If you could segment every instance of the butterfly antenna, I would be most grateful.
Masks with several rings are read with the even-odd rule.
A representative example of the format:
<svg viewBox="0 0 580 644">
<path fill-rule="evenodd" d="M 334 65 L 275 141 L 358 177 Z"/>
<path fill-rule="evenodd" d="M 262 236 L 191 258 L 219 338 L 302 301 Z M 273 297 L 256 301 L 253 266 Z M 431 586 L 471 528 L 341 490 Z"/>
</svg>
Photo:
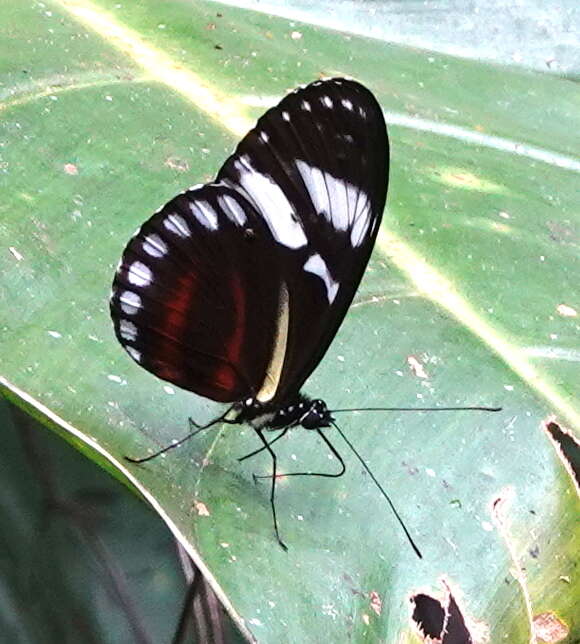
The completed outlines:
<svg viewBox="0 0 580 644">
<path fill-rule="evenodd" d="M 413 412 L 438 411 L 473 411 L 496 412 L 502 411 L 502 407 L 472 406 L 466 406 L 464 407 L 433 407 L 419 408 L 397 407 L 378 407 L 354 408 L 336 409 L 330 410 L 330 413 L 352 412 L 359 411 L 385 411 L 406 412 L 415 411 Z"/>
<path fill-rule="evenodd" d="M 332 425 L 338 432 L 342 438 L 360 462 L 388 503 L 416 555 L 421 559 L 423 558 L 421 553 L 410 534 L 406 526 L 398 512 L 389 496 L 372 472 L 364 460 L 346 436 L 334 421 L 331 421 Z"/>
</svg>

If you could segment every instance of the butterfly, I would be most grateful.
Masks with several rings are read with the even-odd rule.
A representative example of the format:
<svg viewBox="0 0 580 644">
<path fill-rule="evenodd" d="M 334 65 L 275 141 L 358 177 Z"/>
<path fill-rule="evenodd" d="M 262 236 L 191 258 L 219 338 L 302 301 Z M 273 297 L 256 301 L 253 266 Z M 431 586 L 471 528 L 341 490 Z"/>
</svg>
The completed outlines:
<svg viewBox="0 0 580 644">
<path fill-rule="evenodd" d="M 114 279 L 110 310 L 117 338 L 132 359 L 159 378 L 217 402 L 232 403 L 227 412 L 210 423 L 248 423 L 263 443 L 257 451 L 268 450 L 273 460 L 271 503 L 277 540 L 285 548 L 279 534 L 274 499 L 277 459 L 270 445 L 295 425 L 317 431 L 343 465 L 341 475 L 345 464 L 320 429 L 332 426 L 334 420 L 324 400 L 307 398 L 300 389 L 326 353 L 341 324 L 357 290 L 373 248 L 385 207 L 389 169 L 389 143 L 382 109 L 373 94 L 359 82 L 341 77 L 317 81 L 293 91 L 258 120 L 209 184 L 195 186 L 173 198 L 142 225 L 126 247 Z M 264 430 L 283 430 L 274 441 L 267 441 Z"/>
</svg>

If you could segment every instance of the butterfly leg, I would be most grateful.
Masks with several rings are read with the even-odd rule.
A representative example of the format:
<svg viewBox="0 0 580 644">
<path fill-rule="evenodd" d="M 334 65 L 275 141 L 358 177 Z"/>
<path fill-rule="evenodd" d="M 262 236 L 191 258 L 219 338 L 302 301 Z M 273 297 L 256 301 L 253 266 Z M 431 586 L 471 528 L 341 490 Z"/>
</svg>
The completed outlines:
<svg viewBox="0 0 580 644">
<path fill-rule="evenodd" d="M 265 450 L 267 446 L 263 446 L 249 453 L 244 456 L 237 459 L 240 462 L 252 457 L 257 454 Z M 277 436 L 267 443 L 270 446 L 284 436 L 290 428 L 288 427 L 281 431 Z"/>
<path fill-rule="evenodd" d="M 255 431 L 263 443 L 263 448 L 269 452 L 272 460 L 273 471 L 271 477 L 271 483 L 270 502 L 277 541 L 284 551 L 288 551 L 287 547 L 281 539 L 279 533 L 275 503 L 275 492 L 277 465 L 277 461 L 276 456 L 263 434 L 263 430 L 257 429 L 255 427 Z"/>
<path fill-rule="evenodd" d="M 198 433 L 215 425 L 221 422 L 227 422 L 226 417 L 231 409 L 230 407 L 225 413 L 209 422 L 205 426 L 200 426 L 190 420 L 190 427 L 194 426 L 194 429 L 181 439 L 173 442 L 150 455 L 140 458 L 133 458 L 128 456 L 124 456 L 124 459 L 129 462 L 139 464 L 149 461 L 174 448 L 178 447 Z"/>
<path fill-rule="evenodd" d="M 338 460 L 340 464 L 340 470 L 335 473 L 300 472 L 296 472 L 280 474 L 278 476 L 280 477 L 295 476 L 316 476 L 334 478 L 340 477 L 344 474 L 346 467 L 344 462 L 341 456 L 336 449 L 320 429 L 315 430 L 327 445 L 332 453 Z M 271 478 L 269 476 L 259 475 L 254 475 L 254 479 Z M 259 451 L 266 448 L 262 447 Z M 270 445 L 274 441 L 270 441 Z M 280 437 L 276 437 L 276 439 Z M 247 456 L 253 455 L 251 454 Z"/>
</svg>

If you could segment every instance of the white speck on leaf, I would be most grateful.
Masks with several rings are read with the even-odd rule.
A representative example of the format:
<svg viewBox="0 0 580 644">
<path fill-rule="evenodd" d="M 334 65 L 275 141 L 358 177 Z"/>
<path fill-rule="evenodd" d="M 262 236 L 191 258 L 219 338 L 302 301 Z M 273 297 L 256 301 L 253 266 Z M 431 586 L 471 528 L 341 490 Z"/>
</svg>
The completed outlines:
<svg viewBox="0 0 580 644">
<path fill-rule="evenodd" d="M 106 377 L 111 381 L 120 384 L 124 386 L 127 385 L 127 381 L 121 378 L 120 376 L 112 374 L 110 374 Z"/>
<path fill-rule="evenodd" d="M 572 307 L 565 304 L 559 304 L 556 310 L 559 314 L 565 317 L 576 317 L 577 315 L 577 311 L 573 308 Z"/>
<path fill-rule="evenodd" d="M 50 330 L 49 329 L 48 334 L 52 337 L 58 339 L 62 337 L 62 336 L 58 331 Z"/>
</svg>

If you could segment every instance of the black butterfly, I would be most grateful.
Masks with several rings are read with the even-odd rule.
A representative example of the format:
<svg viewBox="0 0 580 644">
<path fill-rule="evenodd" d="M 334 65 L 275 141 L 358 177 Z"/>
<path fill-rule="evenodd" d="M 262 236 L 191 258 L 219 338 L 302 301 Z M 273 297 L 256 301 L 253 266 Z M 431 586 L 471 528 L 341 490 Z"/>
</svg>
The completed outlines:
<svg viewBox="0 0 580 644">
<path fill-rule="evenodd" d="M 334 419 L 323 400 L 310 400 L 299 390 L 323 357 L 344 318 L 364 272 L 378 232 L 386 200 L 389 165 L 389 145 L 382 110 L 371 92 L 356 81 L 337 78 L 316 82 L 293 92 L 262 116 L 224 164 L 213 182 L 192 188 L 171 200 L 143 225 L 126 247 L 114 280 L 110 310 L 118 340 L 137 363 L 160 378 L 216 401 L 234 403 L 227 412 L 212 422 L 250 423 L 260 438 L 274 460 L 271 495 L 276 534 L 280 543 L 274 505 L 275 455 L 263 433 L 265 429 L 287 429 L 300 425 L 317 431 L 340 460 L 344 472 L 344 463 L 319 428 L 329 427 Z"/>
</svg>

